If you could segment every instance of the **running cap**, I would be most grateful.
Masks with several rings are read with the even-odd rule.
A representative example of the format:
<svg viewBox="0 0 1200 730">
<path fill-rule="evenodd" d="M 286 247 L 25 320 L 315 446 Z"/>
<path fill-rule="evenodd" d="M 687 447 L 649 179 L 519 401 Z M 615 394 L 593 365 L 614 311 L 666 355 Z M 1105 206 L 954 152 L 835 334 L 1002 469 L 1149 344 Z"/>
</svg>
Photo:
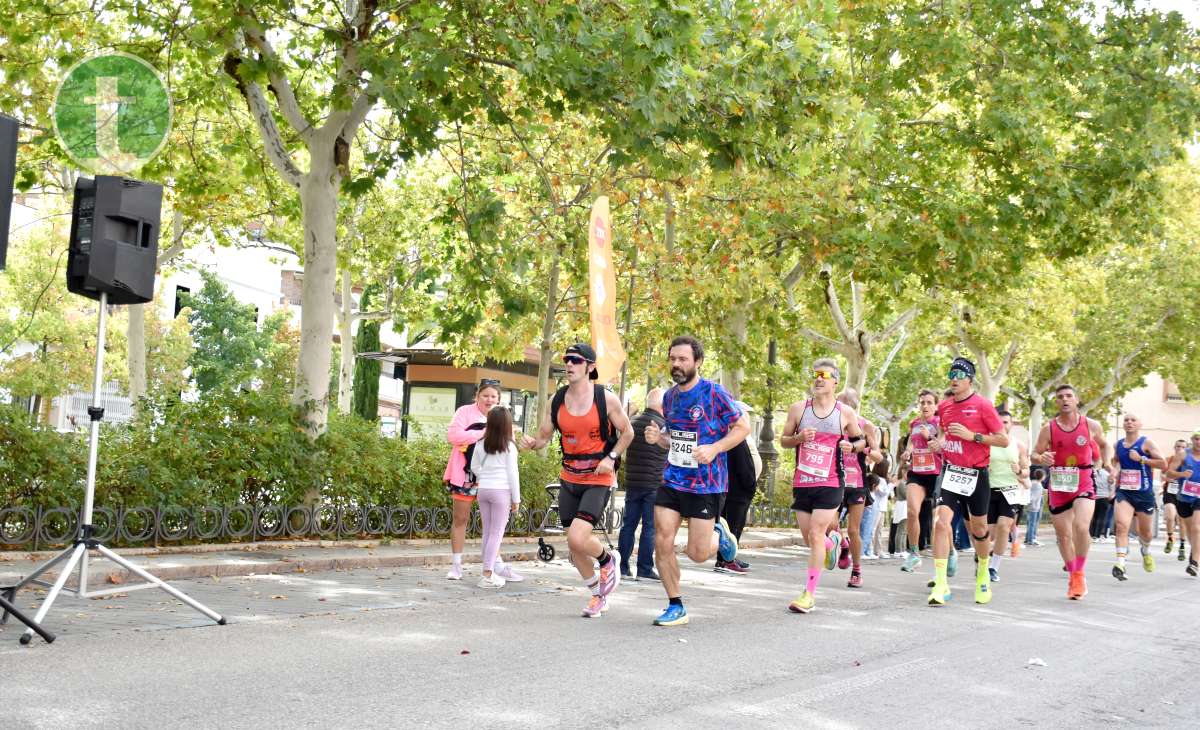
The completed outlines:
<svg viewBox="0 0 1200 730">
<path fill-rule="evenodd" d="M 967 359 L 962 357 L 956 357 L 951 364 L 950 368 L 950 372 L 961 371 L 965 373 L 969 379 L 973 380 L 976 373 L 976 368 L 974 363 Z"/>
<path fill-rule="evenodd" d="M 564 355 L 575 355 L 584 359 L 587 363 L 594 364 L 597 358 L 594 349 L 588 344 L 580 342 L 572 345 L 566 348 Z M 598 372 L 593 368 L 589 373 L 589 378 L 593 380 L 598 380 Z"/>
</svg>

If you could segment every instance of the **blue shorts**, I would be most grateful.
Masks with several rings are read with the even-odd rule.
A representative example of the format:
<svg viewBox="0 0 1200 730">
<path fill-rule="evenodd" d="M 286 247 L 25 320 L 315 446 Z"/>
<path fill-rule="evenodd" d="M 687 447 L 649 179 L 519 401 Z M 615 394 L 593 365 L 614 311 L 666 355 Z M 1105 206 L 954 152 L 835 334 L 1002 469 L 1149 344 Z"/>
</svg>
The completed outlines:
<svg viewBox="0 0 1200 730">
<path fill-rule="evenodd" d="M 1156 511 L 1157 503 L 1153 491 L 1142 491 L 1124 490 L 1118 489 L 1115 500 L 1118 502 L 1129 502 L 1134 508 L 1136 513 L 1152 514 Z"/>
</svg>

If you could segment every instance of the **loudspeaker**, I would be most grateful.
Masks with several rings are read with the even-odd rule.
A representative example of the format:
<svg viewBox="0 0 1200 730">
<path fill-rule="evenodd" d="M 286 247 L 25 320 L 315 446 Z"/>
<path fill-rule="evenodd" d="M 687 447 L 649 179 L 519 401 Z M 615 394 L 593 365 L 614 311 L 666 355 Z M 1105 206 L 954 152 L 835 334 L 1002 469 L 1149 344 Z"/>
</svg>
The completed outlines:
<svg viewBox="0 0 1200 730">
<path fill-rule="evenodd" d="M 112 176 L 97 176 L 94 180 L 81 177 L 76 181 L 67 272 L 68 290 L 97 300 L 102 292 L 107 293 L 109 304 L 129 304 L 149 302 L 153 299 L 163 190 L 160 185 Z"/>
<path fill-rule="evenodd" d="M 16 159 L 17 139 L 19 124 L 16 119 L 0 114 L 0 270 L 5 268 L 10 223 Z"/>
</svg>

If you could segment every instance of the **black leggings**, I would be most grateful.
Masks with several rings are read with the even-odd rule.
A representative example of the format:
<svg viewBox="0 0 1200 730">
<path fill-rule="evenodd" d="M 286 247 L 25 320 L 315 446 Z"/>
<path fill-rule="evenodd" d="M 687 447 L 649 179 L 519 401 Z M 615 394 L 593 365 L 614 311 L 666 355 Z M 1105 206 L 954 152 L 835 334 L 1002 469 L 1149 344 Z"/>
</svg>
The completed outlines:
<svg viewBox="0 0 1200 730">
<path fill-rule="evenodd" d="M 1090 533 L 1091 537 L 1096 538 L 1106 536 L 1107 519 L 1111 504 L 1107 498 L 1097 498 L 1095 501 L 1095 510 L 1090 525 Z"/>
<path fill-rule="evenodd" d="M 899 529 L 902 523 L 891 522 L 889 530 L 888 545 L 888 554 L 897 554 L 897 540 Z"/>
<path fill-rule="evenodd" d="M 740 539 L 747 520 L 748 510 L 754 498 L 756 484 L 752 482 L 748 484 L 739 484 L 734 480 L 730 480 L 730 490 L 723 501 L 722 514 L 734 535 Z"/>
</svg>

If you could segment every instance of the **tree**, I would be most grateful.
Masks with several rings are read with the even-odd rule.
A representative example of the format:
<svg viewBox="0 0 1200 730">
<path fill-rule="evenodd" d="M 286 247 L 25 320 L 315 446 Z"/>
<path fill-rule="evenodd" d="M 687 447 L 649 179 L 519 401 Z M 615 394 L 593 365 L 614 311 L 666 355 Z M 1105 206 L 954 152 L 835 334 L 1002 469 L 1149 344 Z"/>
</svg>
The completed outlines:
<svg viewBox="0 0 1200 730">
<path fill-rule="evenodd" d="M 378 399 L 381 365 L 378 360 L 358 358 L 355 363 L 352 411 L 365 420 L 372 421 L 378 420 Z M 360 323 L 358 332 L 355 337 L 354 350 L 359 353 L 380 351 L 380 322 L 367 320 Z M 360 303 L 360 308 L 369 308 L 372 303 L 372 291 L 369 287 L 363 293 Z"/>
<path fill-rule="evenodd" d="M 195 349 L 188 361 L 196 387 L 203 393 L 221 388 L 236 387 L 248 383 L 267 360 L 276 335 L 287 318 L 286 311 L 276 313 L 266 318 L 261 330 L 258 325 L 256 307 L 239 303 L 228 289 L 213 273 L 201 270 L 203 285 L 200 291 L 186 296 L 184 303 L 189 310 L 188 320 L 191 325 Z"/>
</svg>

